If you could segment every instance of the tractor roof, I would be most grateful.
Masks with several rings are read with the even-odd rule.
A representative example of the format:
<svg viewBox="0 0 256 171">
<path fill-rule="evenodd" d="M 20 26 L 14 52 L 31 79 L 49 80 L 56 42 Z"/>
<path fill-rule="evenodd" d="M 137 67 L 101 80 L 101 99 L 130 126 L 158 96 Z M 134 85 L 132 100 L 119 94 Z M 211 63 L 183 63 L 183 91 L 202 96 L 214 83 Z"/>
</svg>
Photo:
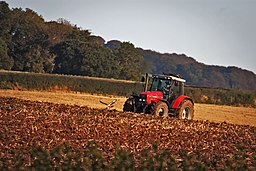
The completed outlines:
<svg viewBox="0 0 256 171">
<path fill-rule="evenodd" d="M 151 76 L 154 78 L 156 78 L 168 80 L 174 80 L 179 82 L 183 82 L 183 83 L 187 81 L 181 78 L 181 77 L 177 75 L 177 76 L 172 74 L 168 75 L 160 74 L 155 74 Z"/>
</svg>

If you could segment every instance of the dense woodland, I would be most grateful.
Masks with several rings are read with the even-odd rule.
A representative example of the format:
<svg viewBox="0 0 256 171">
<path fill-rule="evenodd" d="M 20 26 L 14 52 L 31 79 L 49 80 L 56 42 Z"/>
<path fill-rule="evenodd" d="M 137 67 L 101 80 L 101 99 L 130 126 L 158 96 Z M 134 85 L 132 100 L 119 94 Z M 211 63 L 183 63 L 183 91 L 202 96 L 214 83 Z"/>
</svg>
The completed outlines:
<svg viewBox="0 0 256 171">
<path fill-rule="evenodd" d="M 10 9 L 7 3 L 2 1 L 0 4 L 0 69 L 31 72 L 44 73 L 53 73 L 79 75 L 135 80 L 139 78 L 145 67 L 143 57 L 140 51 L 134 47 L 134 45 L 128 42 L 121 43 L 120 47 L 114 50 L 105 47 L 104 40 L 100 37 L 94 36 L 87 30 L 82 29 L 72 24 L 64 19 L 60 19 L 56 21 L 45 22 L 44 19 L 31 9 Z"/>
<path fill-rule="evenodd" d="M 31 9 L 24 9 L 18 8 L 10 9 L 8 4 L 4 1 L 0 1 L 0 69 L 41 73 L 52 73 L 74 75 L 79 75 L 99 77 L 112 78 L 131 80 L 139 80 L 142 74 L 146 72 L 157 73 L 175 73 L 180 74 L 187 80 L 187 84 L 191 85 L 209 87 L 238 88 L 256 91 L 256 75 L 252 72 L 235 67 L 226 67 L 203 65 L 192 58 L 182 54 L 163 54 L 148 50 L 137 48 L 130 42 L 122 42 L 115 40 L 107 42 L 101 37 L 92 35 L 88 30 L 79 27 L 64 19 L 46 22 L 43 18 Z"/>
<path fill-rule="evenodd" d="M 240 88 L 250 90 L 256 90 L 256 76 L 253 72 L 241 69 L 237 67 L 232 66 L 228 67 L 208 65 L 203 64 L 198 62 L 194 59 L 183 54 L 161 54 L 153 51 L 147 50 L 142 50 L 143 55 L 149 67 L 148 70 L 153 73 L 160 73 L 164 72 L 177 73 L 183 76 L 187 81 L 187 85 L 193 85 L 203 87 L 227 88 L 238 89 Z"/>
</svg>

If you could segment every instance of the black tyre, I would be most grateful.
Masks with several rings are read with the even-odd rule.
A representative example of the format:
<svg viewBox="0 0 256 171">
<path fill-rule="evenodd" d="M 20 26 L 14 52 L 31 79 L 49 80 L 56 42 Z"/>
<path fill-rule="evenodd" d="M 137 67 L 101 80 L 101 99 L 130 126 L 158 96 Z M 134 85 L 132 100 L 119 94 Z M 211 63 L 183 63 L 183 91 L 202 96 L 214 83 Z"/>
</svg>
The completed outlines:
<svg viewBox="0 0 256 171">
<path fill-rule="evenodd" d="M 124 112 L 134 112 L 133 100 L 134 99 L 130 98 L 129 99 L 128 98 L 124 104 L 123 109 Z"/>
<path fill-rule="evenodd" d="M 168 116 L 168 107 L 166 103 L 162 102 L 158 102 L 154 107 L 153 114 L 157 116 L 166 117 Z"/>
<path fill-rule="evenodd" d="M 183 119 L 192 120 L 194 116 L 194 107 L 193 103 L 189 100 L 184 100 L 181 104 L 178 110 L 178 117 L 179 119 Z"/>
</svg>

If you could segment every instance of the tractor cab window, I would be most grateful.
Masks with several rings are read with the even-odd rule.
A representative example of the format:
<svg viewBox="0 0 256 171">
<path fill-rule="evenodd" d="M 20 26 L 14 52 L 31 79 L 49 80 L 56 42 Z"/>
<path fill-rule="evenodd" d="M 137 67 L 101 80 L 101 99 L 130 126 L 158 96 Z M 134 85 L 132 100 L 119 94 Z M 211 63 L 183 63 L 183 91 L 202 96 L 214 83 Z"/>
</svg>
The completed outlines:
<svg viewBox="0 0 256 171">
<path fill-rule="evenodd" d="M 170 80 L 166 80 L 162 79 L 154 78 L 152 83 L 151 88 L 150 90 L 153 91 L 165 91 L 165 89 L 169 87 L 172 83 L 172 81 Z"/>
<path fill-rule="evenodd" d="M 165 79 L 154 78 L 152 83 L 150 91 L 162 91 L 164 95 L 164 98 L 167 99 L 172 99 L 176 97 L 176 96 L 180 94 L 180 90 L 181 91 L 179 87 L 179 83 L 178 82 L 173 80 Z"/>
</svg>

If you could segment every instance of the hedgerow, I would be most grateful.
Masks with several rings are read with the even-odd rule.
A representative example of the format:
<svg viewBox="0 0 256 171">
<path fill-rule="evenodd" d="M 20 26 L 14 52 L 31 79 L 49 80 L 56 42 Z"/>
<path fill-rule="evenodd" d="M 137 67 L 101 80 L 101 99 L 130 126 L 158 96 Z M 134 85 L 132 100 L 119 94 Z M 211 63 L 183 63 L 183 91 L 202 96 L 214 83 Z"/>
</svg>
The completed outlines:
<svg viewBox="0 0 256 171">
<path fill-rule="evenodd" d="M 61 90 L 73 92 L 79 92 L 97 94 L 106 94 L 113 95 L 126 96 L 134 92 L 139 92 L 143 90 L 143 84 L 139 82 L 110 79 L 89 77 L 77 76 L 72 76 L 52 74 L 44 74 L 32 73 L 1 71 L 0 74 L 0 89 L 9 89 L 32 90 Z"/>
<path fill-rule="evenodd" d="M 33 90 L 40 90 L 53 91 L 58 90 L 72 92 L 78 92 L 96 94 L 113 95 L 124 96 L 128 96 L 134 92 L 137 93 L 143 91 L 143 83 L 139 82 L 111 79 L 91 77 L 50 74 L 28 73 L 24 72 L 0 71 L 0 88 L 3 89 Z M 256 107 L 256 93 L 254 92 L 238 89 L 226 89 L 199 87 L 191 87 L 187 86 L 185 89 L 185 94 L 189 96 L 197 103 L 219 104 L 224 105 L 243 106 Z"/>
</svg>

